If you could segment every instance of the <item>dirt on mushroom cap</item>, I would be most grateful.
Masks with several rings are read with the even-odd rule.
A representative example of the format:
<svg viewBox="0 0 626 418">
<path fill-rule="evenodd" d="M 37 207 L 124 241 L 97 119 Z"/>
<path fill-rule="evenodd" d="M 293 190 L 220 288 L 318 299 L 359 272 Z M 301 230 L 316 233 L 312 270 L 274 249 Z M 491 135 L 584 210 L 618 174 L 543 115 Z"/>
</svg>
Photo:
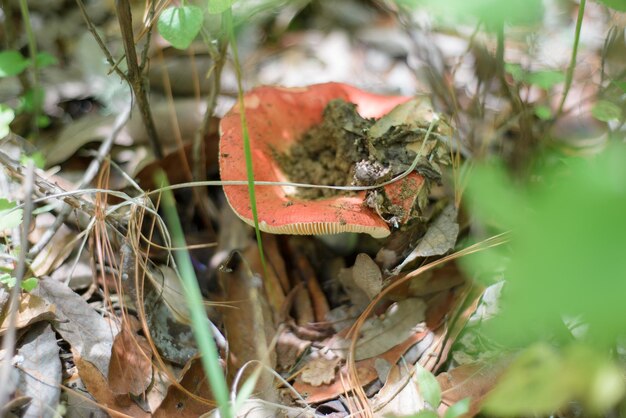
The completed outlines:
<svg viewBox="0 0 626 418">
<path fill-rule="evenodd" d="M 356 163 L 368 158 L 366 133 L 376 120 L 363 118 L 357 113 L 355 105 L 340 99 L 336 99 L 329 102 L 324 111 L 323 121 L 306 132 L 290 149 L 288 153 L 275 153 L 275 157 L 283 171 L 291 181 L 301 183 L 342 186 L 351 185 L 354 178 Z M 305 199 L 313 199 L 329 197 L 347 193 L 338 190 L 310 188 L 299 188 L 298 197 Z"/>
<path fill-rule="evenodd" d="M 366 186 L 380 184 L 403 172 L 410 166 L 418 152 L 421 156 L 416 170 L 426 178 L 438 180 L 440 174 L 438 164 L 446 159 L 438 140 L 423 141 L 424 133 L 427 129 L 430 121 L 406 120 L 406 113 L 422 116 L 424 107 L 420 101 L 413 101 L 396 108 L 401 116 L 384 117 L 378 120 L 362 118 L 358 113 L 355 105 L 338 98 L 329 102 L 324 111 L 322 122 L 308 130 L 286 153 L 275 153 L 275 158 L 290 181 L 311 184 L 341 186 L 357 185 Z M 297 197 L 304 199 L 316 199 L 351 193 L 340 190 L 320 188 L 298 188 Z M 434 132 L 447 130 L 447 125 L 443 122 Z"/>
</svg>

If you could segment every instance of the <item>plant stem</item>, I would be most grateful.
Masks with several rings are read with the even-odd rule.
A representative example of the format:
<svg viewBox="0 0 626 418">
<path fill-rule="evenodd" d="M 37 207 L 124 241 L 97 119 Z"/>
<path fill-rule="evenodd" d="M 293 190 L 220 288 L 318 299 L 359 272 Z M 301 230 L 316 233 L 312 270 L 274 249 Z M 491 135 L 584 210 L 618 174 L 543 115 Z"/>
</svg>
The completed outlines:
<svg viewBox="0 0 626 418">
<path fill-rule="evenodd" d="M 586 2 L 586 0 L 580 0 L 577 21 L 576 25 L 574 42 L 570 62 L 567 71 L 566 75 L 565 86 L 563 94 L 555 119 L 561 114 L 568 94 L 573 80 L 574 69 L 576 64 L 576 60 L 580 38 L 582 24 Z"/>
<path fill-rule="evenodd" d="M 132 26 L 132 17 L 129 0 L 116 0 L 116 10 L 123 41 L 125 51 L 127 67 L 127 75 L 129 83 L 134 93 L 151 146 L 156 158 L 160 160 L 163 158 L 163 152 L 158 138 L 158 134 L 153 120 L 145 86 L 143 75 L 139 67 L 137 57 Z"/>
<path fill-rule="evenodd" d="M 40 95 L 38 70 L 37 63 L 37 50 L 36 39 L 33 31 L 28 8 L 27 0 L 20 0 L 20 9 L 28 42 L 29 53 L 31 60 L 31 66 L 33 82 L 31 90 L 33 93 L 33 113 L 32 122 L 33 132 L 37 133 L 39 129 L 38 121 L 41 108 L 43 104 L 43 91 Z"/>
<path fill-rule="evenodd" d="M 0 382 L 5 382 L 0 389 L 0 406 L 4 407 L 6 405 L 10 395 L 8 391 L 10 386 L 8 383 L 11 369 L 16 340 L 16 324 L 20 301 L 21 285 L 26 269 L 26 256 L 28 248 L 28 236 L 30 229 L 33 206 L 33 201 L 32 197 L 34 178 L 34 165 L 33 161 L 29 159 L 26 168 L 26 174 L 23 182 L 25 199 L 20 242 L 21 247 L 17 266 L 15 272 L 15 283 L 11 291 L 10 299 L 8 303 L 8 329 L 3 337 L 2 346 L 4 353 L 4 357 L 0 367 Z"/>
<path fill-rule="evenodd" d="M 257 243 L 260 254 L 264 278 L 268 275 L 259 226 L 255 192 L 255 185 L 252 156 L 251 152 L 249 135 L 246 118 L 243 91 L 241 70 L 235 34 L 231 7 L 228 10 L 223 13 L 224 19 L 231 45 L 238 88 L 238 101 L 243 137 L 243 143 L 245 155 L 247 176 L 249 193 L 251 209 L 255 228 Z"/>
</svg>

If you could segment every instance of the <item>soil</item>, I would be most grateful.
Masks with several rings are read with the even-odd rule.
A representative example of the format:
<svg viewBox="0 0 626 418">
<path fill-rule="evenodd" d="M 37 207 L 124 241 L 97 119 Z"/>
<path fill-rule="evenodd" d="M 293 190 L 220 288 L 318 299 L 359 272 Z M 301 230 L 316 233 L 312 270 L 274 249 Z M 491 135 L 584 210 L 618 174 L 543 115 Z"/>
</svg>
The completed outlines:
<svg viewBox="0 0 626 418">
<path fill-rule="evenodd" d="M 352 185 L 365 186 L 380 184 L 405 171 L 412 163 L 418 151 L 422 156 L 416 170 L 425 177 L 432 180 L 439 180 L 439 174 L 437 164 L 441 156 L 430 158 L 436 150 L 438 141 L 428 141 L 423 145 L 424 132 L 429 125 L 414 121 L 398 120 L 392 115 L 378 120 L 384 122 L 382 132 L 375 119 L 365 119 L 356 112 L 356 105 L 339 99 L 329 102 L 324 111 L 322 122 L 309 130 L 293 145 L 287 153 L 276 153 L 276 158 L 283 171 L 292 182 L 323 185 L 346 186 Z M 350 194 L 346 191 L 320 188 L 299 188 L 297 196 L 304 199 L 315 199 Z M 413 103 L 409 103 L 404 110 L 410 114 L 412 109 Z"/>
<path fill-rule="evenodd" d="M 356 163 L 367 159 L 369 155 L 367 144 L 367 132 L 376 120 L 363 118 L 356 112 L 356 105 L 339 99 L 329 102 L 324 111 L 323 121 L 306 132 L 285 154 L 277 153 L 276 157 L 283 171 L 292 182 L 326 185 L 344 186 L 353 184 Z M 323 198 L 347 193 L 341 190 L 310 188 L 300 188 L 297 196 L 306 199 Z"/>
</svg>

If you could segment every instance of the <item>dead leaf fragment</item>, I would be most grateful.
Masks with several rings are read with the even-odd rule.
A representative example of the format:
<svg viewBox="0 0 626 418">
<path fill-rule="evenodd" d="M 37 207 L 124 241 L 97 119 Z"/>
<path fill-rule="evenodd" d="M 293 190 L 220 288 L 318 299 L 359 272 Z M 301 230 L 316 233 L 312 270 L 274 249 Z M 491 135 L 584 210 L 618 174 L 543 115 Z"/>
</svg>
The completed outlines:
<svg viewBox="0 0 626 418">
<path fill-rule="evenodd" d="M 151 382 L 152 374 L 152 355 L 148 341 L 142 336 L 134 334 L 128 328 L 123 328 L 121 332 L 115 338 L 111 355 L 111 360 L 109 368 L 108 379 L 109 385 L 113 393 L 117 395 L 126 394 L 139 395 L 145 392 Z"/>
<path fill-rule="evenodd" d="M 340 361 L 340 357 L 329 358 L 322 356 L 307 363 L 301 374 L 301 380 L 305 383 L 307 383 L 313 386 L 319 386 L 323 384 L 329 384 L 334 380 L 336 375 L 335 371 Z"/>
<path fill-rule="evenodd" d="M 31 398 L 30 403 L 22 411 L 24 417 L 52 417 L 60 399 L 61 375 L 61 362 L 59 356 L 59 348 L 56 341 L 56 337 L 50 325 L 45 322 L 34 326 L 25 334 L 22 344 L 17 353 L 20 359 L 17 366 L 20 371 L 20 381 L 17 387 L 20 393 Z"/>
<path fill-rule="evenodd" d="M 410 263 L 418 258 L 442 255 L 454 248 L 457 238 L 459 230 L 459 226 L 457 222 L 457 209 L 453 204 L 449 204 L 429 227 L 426 233 L 412 252 L 407 256 L 405 260 L 394 269 L 395 272 L 399 272 Z"/>
<path fill-rule="evenodd" d="M 385 314 L 375 318 L 367 319 L 361 330 L 362 335 L 357 342 L 355 356 L 356 361 L 375 357 L 389 350 L 404 341 L 412 335 L 425 329 L 423 322 L 425 317 L 426 305 L 422 299 L 414 298 L 408 298 L 391 305 Z M 333 350 L 344 351 L 349 345 L 349 341 L 338 337 L 330 347 Z"/>
<path fill-rule="evenodd" d="M 71 345 L 73 352 L 94 365 L 104 376 L 108 375 L 109 365 L 114 338 L 118 332 L 116 325 L 102 317 L 80 296 L 66 286 L 53 280 L 40 280 L 38 287 L 31 293 L 56 305 L 56 321 L 52 324 L 56 331 Z"/>
<path fill-rule="evenodd" d="M 383 287 L 383 280 L 381 271 L 377 264 L 366 253 L 361 253 L 357 255 L 352 272 L 354 282 L 358 287 L 366 293 L 370 300 L 380 293 Z"/>
<path fill-rule="evenodd" d="M 18 330 L 36 322 L 46 320 L 50 321 L 55 319 L 56 306 L 37 296 L 31 293 L 22 293 L 20 297 L 20 303 L 15 326 Z M 4 335 L 9 326 L 7 318 L 1 316 L 0 336 Z"/>
</svg>

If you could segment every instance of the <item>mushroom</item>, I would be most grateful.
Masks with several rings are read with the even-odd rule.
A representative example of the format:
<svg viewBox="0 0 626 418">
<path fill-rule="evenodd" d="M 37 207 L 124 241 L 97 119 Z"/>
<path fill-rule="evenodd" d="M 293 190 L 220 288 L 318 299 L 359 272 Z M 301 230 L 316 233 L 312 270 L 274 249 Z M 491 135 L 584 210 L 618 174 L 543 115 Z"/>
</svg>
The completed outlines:
<svg viewBox="0 0 626 418">
<path fill-rule="evenodd" d="M 249 132 L 255 181 L 289 182 L 275 158 L 276 152 L 287 152 L 292 144 L 313 126 L 321 122 L 324 108 L 331 100 L 340 98 L 355 104 L 360 115 L 367 118 L 380 118 L 398 105 L 406 102 L 412 98 L 403 96 L 386 96 L 369 93 L 341 83 L 326 83 L 300 88 L 288 88 L 264 86 L 252 90 L 245 95 L 244 103 Z M 390 234 L 390 226 L 377 212 L 366 204 L 366 192 L 307 201 L 295 195 L 293 187 L 277 185 L 256 185 L 257 210 L 260 231 L 272 233 L 310 235 L 335 234 L 343 232 L 366 233 L 376 238 L 383 238 Z M 222 118 L 220 125 L 219 164 L 222 181 L 239 181 L 247 179 L 239 103 Z M 414 172 L 399 181 L 386 186 L 387 197 L 401 208 L 410 209 L 424 181 L 420 174 Z M 253 225 L 253 217 L 247 185 L 224 185 L 224 191 L 230 205 L 238 216 L 248 224 Z"/>
</svg>

